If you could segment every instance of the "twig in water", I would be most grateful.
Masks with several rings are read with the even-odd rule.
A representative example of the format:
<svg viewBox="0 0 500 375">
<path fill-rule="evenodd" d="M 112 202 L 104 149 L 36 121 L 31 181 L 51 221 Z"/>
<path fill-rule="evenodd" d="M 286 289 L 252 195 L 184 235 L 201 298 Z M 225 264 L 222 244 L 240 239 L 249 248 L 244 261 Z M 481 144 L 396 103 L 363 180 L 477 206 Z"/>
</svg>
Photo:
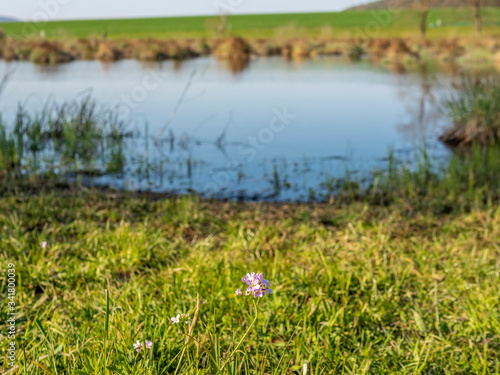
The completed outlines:
<svg viewBox="0 0 500 375">
<path fill-rule="evenodd" d="M 157 135 L 155 139 L 155 144 L 158 144 L 158 142 L 166 128 L 168 127 L 182 104 L 187 93 L 192 83 L 194 77 L 196 73 L 195 69 L 191 74 L 189 79 L 173 111 L 170 116 L 167 120 L 164 126 L 160 130 Z"/>
</svg>

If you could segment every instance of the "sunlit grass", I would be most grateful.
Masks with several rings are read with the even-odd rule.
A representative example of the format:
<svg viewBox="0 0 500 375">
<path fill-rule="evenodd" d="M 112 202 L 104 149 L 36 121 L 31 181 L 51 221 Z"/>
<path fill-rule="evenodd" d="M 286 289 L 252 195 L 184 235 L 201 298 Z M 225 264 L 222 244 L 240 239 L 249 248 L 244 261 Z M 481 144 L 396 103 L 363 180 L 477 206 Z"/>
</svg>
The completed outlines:
<svg viewBox="0 0 500 375">
<path fill-rule="evenodd" d="M 251 300 L 234 295 L 246 271 L 259 270 L 271 281 L 274 293 L 260 301 L 258 322 L 223 373 L 261 374 L 300 372 L 306 366 L 308 373 L 382 373 L 499 374 L 500 365 L 500 261 L 500 210 L 493 204 L 470 210 L 455 209 L 451 214 L 436 213 L 432 208 L 417 208 L 410 199 L 401 199 L 388 206 L 354 203 L 350 205 L 281 205 L 210 202 L 193 197 L 161 198 L 154 196 L 69 190 L 35 195 L 8 194 L 0 199 L 0 240 L 2 264 L 15 263 L 17 271 L 18 352 L 17 362 L 23 374 L 166 374 L 216 374 L 253 319 Z M 188 341 L 180 326 L 172 325 L 169 318 L 179 313 L 195 313 L 198 308 L 198 317 Z M 137 353 L 131 345 L 137 341 L 152 340 L 154 349 Z M 1 322 L 6 322 L 6 309 L 2 307 Z M 4 273 L 0 289 L 5 292 Z M 105 290 L 109 291 L 108 309 Z"/>
<path fill-rule="evenodd" d="M 388 16 L 386 11 L 349 11 L 330 13 L 280 14 L 246 15 L 234 15 L 227 18 L 232 33 L 242 37 L 273 37 L 276 29 L 293 25 L 302 31 L 301 37 L 316 36 L 322 33 L 325 27 L 331 27 L 335 35 L 344 34 L 358 37 L 360 32 L 368 31 L 368 37 L 397 36 L 419 36 L 418 26 L 419 20 L 418 12 L 410 10 L 403 10 Z M 66 38 L 100 36 L 105 32 L 109 38 L 166 37 L 213 37 L 212 24 L 217 21 L 217 17 L 205 17 L 182 17 L 139 19 L 90 20 L 78 21 L 58 21 L 41 24 L 5 23 L 1 25 L 7 36 L 38 37 L 42 29 L 48 38 Z M 429 37 L 466 35 L 475 36 L 473 9 L 467 8 L 460 9 L 433 9 L 429 16 L 429 25 L 435 24 L 439 18 L 443 27 L 429 29 Z M 500 14 L 500 10 L 495 8 L 485 8 L 483 14 L 485 25 L 485 35 L 498 34 Z"/>
</svg>

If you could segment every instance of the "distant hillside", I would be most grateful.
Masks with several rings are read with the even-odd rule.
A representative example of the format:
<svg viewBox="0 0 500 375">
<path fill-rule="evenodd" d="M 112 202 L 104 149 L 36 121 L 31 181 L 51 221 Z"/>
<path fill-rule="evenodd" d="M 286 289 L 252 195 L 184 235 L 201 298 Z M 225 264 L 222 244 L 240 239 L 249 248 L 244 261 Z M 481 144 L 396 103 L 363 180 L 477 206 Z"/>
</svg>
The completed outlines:
<svg viewBox="0 0 500 375">
<path fill-rule="evenodd" d="M 354 7 L 349 10 L 370 10 L 374 9 L 401 8 L 411 8 L 416 1 L 414 0 L 382 0 L 378 1 L 375 1 L 367 4 Z M 431 0 L 431 6 L 436 8 L 471 7 L 471 0 Z M 500 0 L 483 0 L 484 7 L 500 7 Z"/>
<path fill-rule="evenodd" d="M 10 17 L 0 16 L 0 23 L 5 22 L 18 22 L 18 20 L 14 18 Z"/>
</svg>

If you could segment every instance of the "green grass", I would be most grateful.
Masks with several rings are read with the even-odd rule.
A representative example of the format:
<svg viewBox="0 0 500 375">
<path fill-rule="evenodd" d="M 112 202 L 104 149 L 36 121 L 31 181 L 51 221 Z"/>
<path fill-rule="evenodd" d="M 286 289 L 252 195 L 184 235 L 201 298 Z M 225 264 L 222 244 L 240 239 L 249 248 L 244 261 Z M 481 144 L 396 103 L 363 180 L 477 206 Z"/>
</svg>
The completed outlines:
<svg viewBox="0 0 500 375">
<path fill-rule="evenodd" d="M 443 135 L 443 139 L 452 144 L 468 145 L 475 142 L 485 145 L 498 143 L 500 136 L 500 81 L 497 76 L 481 77 L 469 76 L 465 75 L 457 89 L 453 91 L 445 105 L 454 126 Z"/>
<path fill-rule="evenodd" d="M 18 335 L 17 363 L 25 374 L 238 374 L 283 374 L 302 369 L 305 363 L 311 373 L 373 373 L 498 374 L 500 367 L 499 263 L 500 217 L 500 149 L 474 147 L 469 153 L 458 155 L 437 171 L 424 152 L 415 168 L 402 166 L 391 155 L 386 169 L 374 174 L 374 183 L 363 186 L 353 181 L 337 180 L 336 205 L 241 204 L 203 201 L 195 197 L 167 197 L 77 189 L 54 189 L 55 183 L 32 176 L 2 186 L 0 202 L 0 241 L 2 264 L 15 264 L 17 276 L 16 306 Z M 250 298 L 236 296 L 234 291 L 242 286 L 241 277 L 248 271 L 261 271 L 270 280 L 275 293 L 262 299 L 255 319 Z M 170 325 L 170 316 L 188 312 L 195 319 L 190 328 Z M 153 351 L 135 353 L 132 343 L 150 339 L 154 344 Z M 7 304 L 0 311 L 1 330 L 7 331 Z M 0 292 L 7 294 L 6 273 L 0 275 Z M 234 361 L 226 361 L 235 348 Z"/>
<path fill-rule="evenodd" d="M 275 292 L 258 303 L 259 318 L 222 374 L 303 374 L 304 364 L 310 374 L 500 374 L 500 212 L 499 205 L 481 201 L 465 210 L 458 202 L 447 214 L 439 212 L 422 197 L 401 196 L 388 205 L 361 203 L 322 205 L 241 204 L 203 201 L 195 197 L 166 197 L 86 190 L 25 193 L 17 189 L 0 197 L 0 243 L 3 268 L 0 280 L 1 295 L 7 296 L 6 265 L 13 262 L 17 275 L 16 304 L 18 337 L 17 363 L 22 374 L 217 374 L 253 320 L 253 297 L 235 296 L 235 289 L 242 287 L 241 277 L 250 271 L 262 271 Z M 172 325 L 169 317 L 186 312 L 197 318 L 188 337 L 182 326 Z M 153 351 L 136 353 L 131 346 L 136 341 L 152 340 Z M 2 333 L 7 330 L 7 300 L 3 302 L 0 315 Z"/>
<path fill-rule="evenodd" d="M 60 21 L 43 24 L 3 23 L 2 27 L 8 36 L 38 36 L 41 30 L 45 31 L 47 37 L 56 38 L 100 36 L 104 32 L 111 38 L 152 37 L 209 37 L 214 35 L 211 29 L 216 20 L 212 17 L 176 17 L 172 18 L 96 20 L 82 21 Z M 363 34 L 370 22 L 378 21 L 374 14 L 384 17 L 384 11 L 346 11 L 333 13 L 281 14 L 247 15 L 229 16 L 228 21 L 231 25 L 231 33 L 246 37 L 273 37 L 277 29 L 294 25 L 303 36 L 317 36 L 325 26 L 333 28 L 334 36 L 359 36 L 361 30 Z M 429 16 L 429 23 L 434 23 L 441 18 L 443 26 L 430 30 L 429 36 L 474 35 L 474 26 L 473 11 L 469 9 L 433 9 Z M 405 10 L 386 21 L 382 18 L 380 31 L 375 36 L 418 36 L 418 28 L 419 16 L 415 11 Z M 498 34 L 500 30 L 500 8 L 487 8 L 484 10 L 485 34 Z"/>
<path fill-rule="evenodd" d="M 53 173 L 58 169 L 62 174 L 79 170 L 91 173 L 100 173 L 104 171 L 111 173 L 122 172 L 124 163 L 123 147 L 123 139 L 125 135 L 125 126 L 112 111 L 108 111 L 97 104 L 95 100 L 87 96 L 80 99 L 60 105 L 48 101 L 40 112 L 31 114 L 22 105 L 18 106 L 16 118 L 13 123 L 8 123 L 0 117 L 0 173 L 3 179 L 2 184 L 12 177 L 16 179 L 21 174 Z"/>
</svg>

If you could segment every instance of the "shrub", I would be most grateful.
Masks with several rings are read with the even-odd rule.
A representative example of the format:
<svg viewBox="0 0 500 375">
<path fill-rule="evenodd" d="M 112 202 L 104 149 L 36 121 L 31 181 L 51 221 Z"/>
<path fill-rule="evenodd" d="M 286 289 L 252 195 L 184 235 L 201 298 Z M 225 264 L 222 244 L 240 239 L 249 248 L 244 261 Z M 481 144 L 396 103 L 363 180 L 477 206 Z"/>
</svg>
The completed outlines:
<svg viewBox="0 0 500 375">
<path fill-rule="evenodd" d="M 55 44 L 45 41 L 44 41 L 34 44 L 30 54 L 30 59 L 33 63 L 40 64 L 54 64 L 68 62 L 73 60 L 73 58 L 70 54 L 63 51 Z"/>
<path fill-rule="evenodd" d="M 446 110 L 452 119 L 454 125 L 443 134 L 440 138 L 444 143 L 453 146 L 468 146 L 474 143 L 485 145 L 498 143 L 500 136 L 500 82 L 499 78 L 493 76 L 483 77 L 476 77 L 468 75 L 462 77 L 462 81 L 451 94 L 444 104 Z"/>
<path fill-rule="evenodd" d="M 246 41 L 241 38 L 235 37 L 230 37 L 219 45 L 215 50 L 215 54 L 218 58 L 222 59 L 231 60 L 248 60 L 251 51 L 250 47 Z"/>
<path fill-rule="evenodd" d="M 98 60 L 107 61 L 114 61 L 118 60 L 122 57 L 122 53 L 111 43 L 106 41 L 104 42 L 99 43 L 96 55 L 95 56 Z"/>
</svg>

